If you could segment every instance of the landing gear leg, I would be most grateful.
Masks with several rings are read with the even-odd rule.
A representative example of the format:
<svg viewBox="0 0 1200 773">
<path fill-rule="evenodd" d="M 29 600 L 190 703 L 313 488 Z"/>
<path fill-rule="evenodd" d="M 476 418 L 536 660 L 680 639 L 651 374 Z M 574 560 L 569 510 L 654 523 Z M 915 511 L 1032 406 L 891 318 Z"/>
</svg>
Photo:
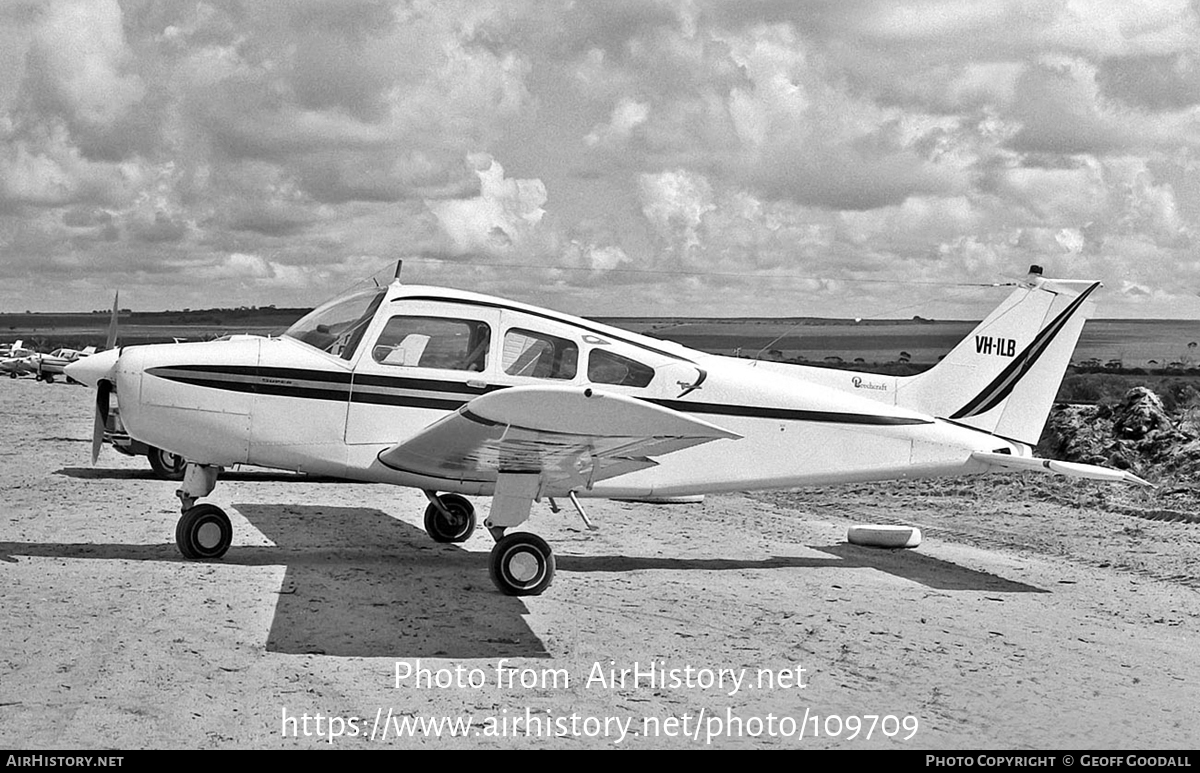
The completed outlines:
<svg viewBox="0 0 1200 773">
<path fill-rule="evenodd" d="M 202 497 L 207 496 L 215 487 L 221 468 L 213 465 L 202 465 L 189 462 L 185 468 L 181 488 L 176 491 L 176 495 L 181 501 L 181 510 L 185 511 L 194 506 L 196 501 Z"/>
<path fill-rule="evenodd" d="M 484 525 L 488 530 L 494 541 L 498 542 L 505 534 L 507 527 L 494 525 L 490 519 L 485 520 Z"/>
<path fill-rule="evenodd" d="M 188 463 L 184 472 L 182 487 L 175 493 L 181 502 L 181 515 L 176 528 L 176 544 L 182 555 L 190 559 L 215 559 L 223 556 L 232 543 L 232 525 L 226 513 L 217 506 L 209 504 L 196 505 L 198 499 L 209 494 L 214 489 L 221 468 L 214 466 Z"/>
<path fill-rule="evenodd" d="M 498 477 L 492 501 L 491 511 L 485 525 L 496 541 L 489 558 L 489 574 L 496 588 L 505 595 L 520 596 L 541 594 L 550 584 L 555 574 L 555 560 L 549 545 L 539 536 L 526 532 L 505 533 L 507 529 L 521 525 L 529 518 L 533 502 L 537 498 L 540 487 L 539 476 L 531 474 L 503 473 Z"/>
</svg>

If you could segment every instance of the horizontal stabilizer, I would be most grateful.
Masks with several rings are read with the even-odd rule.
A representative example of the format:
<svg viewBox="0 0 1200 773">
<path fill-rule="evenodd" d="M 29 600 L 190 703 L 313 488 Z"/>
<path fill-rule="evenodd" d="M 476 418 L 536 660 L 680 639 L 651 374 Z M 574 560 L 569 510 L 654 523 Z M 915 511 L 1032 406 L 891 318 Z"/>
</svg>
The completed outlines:
<svg viewBox="0 0 1200 773">
<path fill-rule="evenodd" d="M 379 461 L 391 469 L 432 478 L 457 481 L 495 482 L 500 473 L 539 474 L 546 495 L 590 486 L 595 482 L 656 465 L 650 457 L 660 456 L 715 440 L 740 438 L 737 434 L 710 423 L 664 407 L 633 398 L 580 387 L 532 386 L 507 388 L 476 397 L 456 411 L 379 454 Z"/>
<path fill-rule="evenodd" d="M 1033 457 L 1021 457 L 1005 454 L 982 452 L 975 452 L 970 457 L 992 468 L 1016 471 L 1030 471 L 1055 473 L 1072 477 L 1123 483 L 1147 487 L 1155 487 L 1151 483 L 1129 472 L 1087 464 L 1044 459 Z"/>
</svg>

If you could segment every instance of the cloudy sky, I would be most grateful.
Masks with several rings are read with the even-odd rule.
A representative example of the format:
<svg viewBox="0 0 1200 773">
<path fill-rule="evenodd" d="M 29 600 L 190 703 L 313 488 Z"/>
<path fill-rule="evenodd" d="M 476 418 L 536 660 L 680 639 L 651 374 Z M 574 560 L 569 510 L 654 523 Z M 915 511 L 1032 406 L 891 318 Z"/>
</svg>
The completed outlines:
<svg viewBox="0 0 1200 773">
<path fill-rule="evenodd" d="M 587 314 L 926 316 L 979 318 L 1004 292 L 972 286 L 1012 280 L 1036 262 L 1050 274 L 1104 280 L 1101 316 L 1200 318 L 1200 0 L 694 0 L 389 2 L 370 0 L 0 0 L 0 311 L 105 308 L 119 287 L 123 305 L 144 309 L 244 305 L 311 306 L 404 257 L 407 281 L 463 287 Z"/>
</svg>

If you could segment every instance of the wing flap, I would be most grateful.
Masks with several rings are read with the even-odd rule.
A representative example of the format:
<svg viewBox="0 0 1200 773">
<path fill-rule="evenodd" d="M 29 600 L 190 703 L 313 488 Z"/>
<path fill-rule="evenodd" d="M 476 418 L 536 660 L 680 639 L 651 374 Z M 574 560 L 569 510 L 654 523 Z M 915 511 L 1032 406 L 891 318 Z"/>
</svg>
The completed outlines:
<svg viewBox="0 0 1200 773">
<path fill-rule="evenodd" d="M 557 488 L 575 488 L 656 465 L 652 458 L 720 439 L 736 439 L 741 436 L 710 423 L 642 400 L 581 387 L 531 386 L 507 388 L 480 396 L 410 438 L 381 452 L 378 459 L 390 468 L 430 477 L 459 481 L 494 482 L 499 473 L 540 474 L 544 483 Z"/>
<path fill-rule="evenodd" d="M 1030 471 L 1055 473 L 1072 477 L 1124 483 L 1146 487 L 1155 487 L 1151 483 L 1129 472 L 1087 464 L 1044 459 L 1033 457 L 1021 457 L 1004 454 L 981 452 L 975 452 L 970 457 L 992 468 L 1016 471 Z"/>
</svg>

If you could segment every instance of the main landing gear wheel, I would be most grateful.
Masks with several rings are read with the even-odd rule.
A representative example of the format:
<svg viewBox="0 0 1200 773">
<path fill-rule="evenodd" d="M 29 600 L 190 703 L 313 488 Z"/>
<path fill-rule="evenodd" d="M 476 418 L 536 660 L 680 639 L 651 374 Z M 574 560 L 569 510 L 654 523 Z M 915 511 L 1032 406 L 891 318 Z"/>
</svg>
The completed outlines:
<svg viewBox="0 0 1200 773">
<path fill-rule="evenodd" d="M 477 524 L 473 505 L 465 497 L 455 494 L 444 494 L 438 497 L 444 512 L 431 502 L 425 511 L 424 524 L 426 531 L 434 541 L 442 543 L 460 543 L 466 541 L 472 534 Z"/>
<path fill-rule="evenodd" d="M 162 479 L 177 481 L 183 480 L 186 468 L 186 460 L 182 457 L 159 448 L 151 447 L 147 452 L 148 461 L 154 472 Z"/>
<path fill-rule="evenodd" d="M 183 513 L 177 524 L 176 533 L 176 544 L 182 554 L 189 559 L 217 559 L 225 554 L 232 542 L 232 525 L 226 513 L 218 507 L 210 504 L 193 505 Z"/>
<path fill-rule="evenodd" d="M 526 532 L 515 532 L 501 537 L 492 548 L 489 561 L 489 572 L 494 585 L 505 595 L 520 596 L 541 594 L 552 582 L 555 571 L 555 559 L 547 542 L 536 535 Z"/>
</svg>

